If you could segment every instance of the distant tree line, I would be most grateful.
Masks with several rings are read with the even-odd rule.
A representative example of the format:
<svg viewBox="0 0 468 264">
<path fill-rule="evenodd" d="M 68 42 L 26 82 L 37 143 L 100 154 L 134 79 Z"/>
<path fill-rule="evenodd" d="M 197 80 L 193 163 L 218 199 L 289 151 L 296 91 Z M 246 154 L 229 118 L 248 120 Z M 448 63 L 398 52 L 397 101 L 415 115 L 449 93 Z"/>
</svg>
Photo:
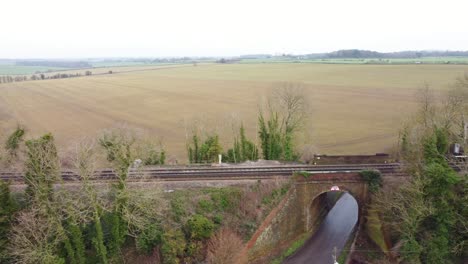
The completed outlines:
<svg viewBox="0 0 468 264">
<path fill-rule="evenodd" d="M 0 76 L 0 83 L 7 83 L 16 82 L 27 81 L 28 79 L 28 77 L 26 76 L 12 76 L 6 75 L 4 76 Z"/>
<path fill-rule="evenodd" d="M 51 75 L 47 75 L 43 73 L 39 73 L 41 74 L 36 74 L 32 75 L 29 79 L 27 76 L 14 76 L 14 77 L 6 75 L 7 76 L 0 76 L 0 83 L 8 83 L 26 81 L 30 80 L 31 81 L 41 80 L 52 79 L 60 79 L 69 78 L 80 77 L 84 75 L 81 73 L 58 73 Z M 89 71 L 85 71 L 84 74 L 86 76 L 91 76 L 93 72 Z M 112 71 L 109 71 L 108 74 L 112 74 Z"/>
<path fill-rule="evenodd" d="M 302 55 L 300 56 L 311 59 L 342 58 L 384 58 L 388 59 L 395 58 L 411 58 L 434 57 L 468 57 L 468 51 L 405 51 L 385 53 L 378 52 L 366 50 L 352 49 L 347 50 L 340 50 L 328 53 L 321 53 Z"/>
<path fill-rule="evenodd" d="M 19 66 L 37 66 L 50 67 L 71 68 L 91 68 L 92 66 L 91 64 L 85 61 L 72 61 L 52 60 L 19 60 L 14 63 Z"/>
<path fill-rule="evenodd" d="M 236 59 L 234 58 L 228 59 L 222 58 L 218 60 L 217 59 L 216 63 L 226 64 L 227 63 L 235 63 L 240 61 L 240 59 Z"/>
<path fill-rule="evenodd" d="M 182 57 L 180 58 L 157 58 L 150 61 L 148 62 L 153 63 L 193 63 L 197 61 L 192 58 L 188 57 Z"/>
<path fill-rule="evenodd" d="M 283 60 L 284 58 L 291 59 L 363 59 L 367 58 L 372 59 L 414 59 L 428 57 L 468 57 L 468 51 L 406 51 L 383 53 L 369 50 L 349 49 L 347 50 L 340 50 L 327 53 L 317 53 L 293 55 L 294 54 L 283 54 L 277 55 L 259 54 L 243 55 L 239 56 L 239 59 L 273 59 L 281 57 Z M 228 61 L 222 58 L 217 60 L 218 63 L 223 63 Z"/>
</svg>

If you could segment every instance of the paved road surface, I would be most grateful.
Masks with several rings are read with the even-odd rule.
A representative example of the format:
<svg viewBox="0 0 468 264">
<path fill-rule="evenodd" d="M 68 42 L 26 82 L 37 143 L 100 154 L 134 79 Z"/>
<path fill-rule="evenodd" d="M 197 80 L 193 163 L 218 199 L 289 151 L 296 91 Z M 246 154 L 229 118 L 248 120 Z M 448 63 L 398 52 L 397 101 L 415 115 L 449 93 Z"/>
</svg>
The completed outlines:
<svg viewBox="0 0 468 264">
<path fill-rule="evenodd" d="M 345 193 L 338 201 L 326 217 L 319 228 L 309 240 L 307 240 L 303 247 L 298 250 L 295 254 L 287 258 L 282 264 L 333 264 L 333 260 L 332 256 L 334 247 L 336 247 L 339 255 L 358 220 L 358 205 L 355 199 L 350 194 Z"/>
</svg>

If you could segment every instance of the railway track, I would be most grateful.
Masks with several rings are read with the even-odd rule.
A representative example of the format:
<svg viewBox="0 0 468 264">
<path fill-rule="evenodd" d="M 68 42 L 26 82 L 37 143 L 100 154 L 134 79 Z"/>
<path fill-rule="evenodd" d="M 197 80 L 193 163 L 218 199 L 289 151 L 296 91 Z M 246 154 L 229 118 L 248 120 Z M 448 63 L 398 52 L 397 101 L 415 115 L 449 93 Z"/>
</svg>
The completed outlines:
<svg viewBox="0 0 468 264">
<path fill-rule="evenodd" d="M 246 166 L 200 167 L 142 167 L 138 169 L 130 169 L 128 180 L 156 179 L 161 180 L 196 180 L 219 179 L 265 178 L 275 176 L 290 176 L 295 172 L 305 171 L 310 172 L 347 172 L 360 171 L 366 169 L 373 169 L 378 170 L 382 173 L 398 173 L 400 169 L 400 164 L 396 163 L 388 164 L 354 164 L 332 165 L 287 165 L 265 166 Z M 96 170 L 91 180 L 116 180 L 116 175 L 112 169 Z M 20 172 L 0 171 L 0 179 L 16 182 L 23 182 L 23 174 Z M 61 176 L 64 181 L 79 181 L 80 177 L 76 172 L 69 170 L 61 171 Z"/>
</svg>

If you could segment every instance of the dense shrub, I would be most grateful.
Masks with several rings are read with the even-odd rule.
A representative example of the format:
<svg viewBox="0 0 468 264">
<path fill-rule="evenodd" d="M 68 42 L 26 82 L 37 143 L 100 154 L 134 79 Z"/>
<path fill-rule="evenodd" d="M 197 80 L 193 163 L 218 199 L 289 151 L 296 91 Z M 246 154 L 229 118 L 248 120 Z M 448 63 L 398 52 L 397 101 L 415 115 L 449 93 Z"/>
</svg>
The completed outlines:
<svg viewBox="0 0 468 264">
<path fill-rule="evenodd" d="M 147 254 L 151 252 L 155 247 L 161 244 L 163 235 L 163 231 L 160 225 L 156 223 L 151 225 L 148 228 L 136 238 L 136 243 L 137 249 Z"/>
<path fill-rule="evenodd" d="M 146 165 L 163 165 L 165 164 L 166 154 L 164 150 L 159 151 L 154 149 L 148 151 L 147 156 L 143 161 L 143 164 Z"/>
<path fill-rule="evenodd" d="M 231 211 L 235 210 L 235 209 L 240 202 L 241 197 L 242 193 L 239 189 L 229 188 L 221 188 L 223 189 L 219 189 L 211 190 L 210 192 L 211 198 L 213 202 L 216 209 L 220 211 Z"/>
<path fill-rule="evenodd" d="M 213 201 L 209 200 L 201 200 L 198 202 L 198 206 L 200 213 L 208 213 L 213 212 L 214 208 L 214 206 Z"/>
<path fill-rule="evenodd" d="M 203 262 L 205 258 L 204 249 L 204 243 L 203 241 L 199 241 L 193 240 L 189 242 L 185 251 L 186 256 L 191 258 L 191 261 L 197 263 Z"/>
<path fill-rule="evenodd" d="M 175 197 L 172 198 L 170 202 L 170 206 L 174 219 L 176 222 L 180 222 L 181 220 L 186 214 L 185 208 L 186 204 L 184 197 L 178 195 L 178 193 L 175 193 Z"/>
<path fill-rule="evenodd" d="M 197 214 L 196 214 L 190 218 L 189 219 L 186 224 L 186 228 L 188 236 L 191 239 L 197 240 L 201 240 L 210 238 L 213 233 L 214 229 L 214 223 L 209 219 L 204 216 Z"/>
<path fill-rule="evenodd" d="M 186 243 L 183 232 L 179 229 L 169 229 L 163 234 L 162 239 L 161 252 L 163 259 L 163 264 L 176 264 L 180 263 L 178 258 L 184 256 L 184 251 L 186 247 Z"/>
</svg>

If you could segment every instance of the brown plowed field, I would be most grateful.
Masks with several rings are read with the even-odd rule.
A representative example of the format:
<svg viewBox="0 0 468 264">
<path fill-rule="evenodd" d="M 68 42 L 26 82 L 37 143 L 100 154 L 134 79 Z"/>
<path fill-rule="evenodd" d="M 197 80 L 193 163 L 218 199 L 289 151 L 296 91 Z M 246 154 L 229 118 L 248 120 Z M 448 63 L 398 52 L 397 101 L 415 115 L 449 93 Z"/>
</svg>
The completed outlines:
<svg viewBox="0 0 468 264">
<path fill-rule="evenodd" d="M 211 64 L 139 71 L 66 79 L 0 84 L 0 127 L 6 134 L 18 123 L 24 124 L 30 131 L 30 135 L 37 135 L 49 131 L 55 134 L 59 144 L 64 147 L 82 136 L 96 136 L 101 130 L 119 123 L 146 129 L 162 139 L 168 152 L 181 160 L 185 160 L 185 128 L 195 119 L 209 130 L 217 130 L 225 144 L 230 144 L 232 139 L 232 124 L 242 119 L 250 137 L 255 137 L 258 106 L 273 87 L 282 81 L 303 83 L 311 104 L 310 125 L 304 138 L 317 147 L 317 152 L 331 154 L 361 154 L 387 151 L 394 144 L 401 123 L 415 107 L 414 92 L 426 82 L 438 91 L 446 90 L 456 77 L 468 72 L 468 66 L 458 65 L 329 65 L 300 63 L 286 64 Z"/>
</svg>

